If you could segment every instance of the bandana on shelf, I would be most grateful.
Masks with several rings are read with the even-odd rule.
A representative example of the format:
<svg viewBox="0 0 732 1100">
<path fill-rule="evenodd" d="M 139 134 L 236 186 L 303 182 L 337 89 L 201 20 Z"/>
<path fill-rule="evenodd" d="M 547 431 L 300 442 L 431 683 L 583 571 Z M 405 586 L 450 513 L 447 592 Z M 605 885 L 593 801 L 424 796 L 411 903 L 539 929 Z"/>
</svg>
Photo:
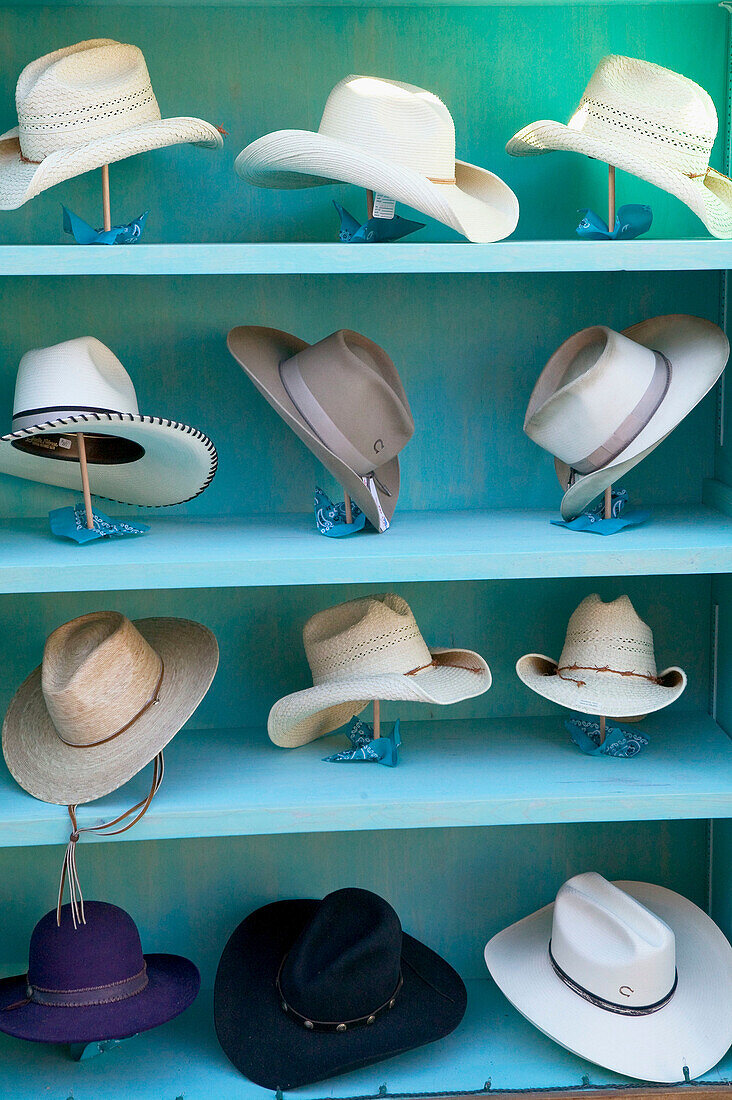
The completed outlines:
<svg viewBox="0 0 732 1100">
<path fill-rule="evenodd" d="M 600 744 L 600 729 L 599 720 L 595 718 L 574 718 L 565 721 L 565 727 L 568 731 L 574 744 L 586 755 L 598 756 L 603 755 L 619 758 L 631 758 L 641 753 L 649 745 L 649 738 L 640 732 L 607 722 L 605 740 Z"/>
<path fill-rule="evenodd" d="M 400 239 L 423 228 L 425 223 L 419 223 L 402 218 L 398 214 L 390 218 L 373 217 L 361 224 L 342 206 L 334 200 L 334 205 L 340 218 L 339 241 L 346 243 L 385 243 Z"/>
<path fill-rule="evenodd" d="M 611 518 L 604 519 L 604 504 L 601 500 L 595 507 L 581 514 L 571 521 L 557 520 L 550 520 L 552 525 L 561 526 L 574 531 L 590 532 L 601 535 L 611 535 L 627 527 L 640 525 L 648 520 L 650 514 L 648 511 L 626 512 L 626 508 L 628 501 L 628 494 L 626 490 L 615 486 L 612 491 Z"/>
<path fill-rule="evenodd" d="M 346 517 L 346 510 L 344 500 L 334 504 L 321 488 L 315 488 L 314 505 L 316 522 L 319 533 L 327 537 L 336 538 L 352 535 L 362 530 L 365 526 L 366 518 L 355 503 L 351 502 L 352 523 L 348 523 Z"/>
<path fill-rule="evenodd" d="M 390 733 L 377 739 L 373 738 L 373 727 L 362 720 L 353 718 L 344 731 L 351 742 L 352 748 L 323 758 L 324 762 L 368 762 L 384 764 L 385 766 L 394 767 L 398 766 L 398 751 L 401 744 L 399 720 L 396 721 Z"/>
<path fill-rule="evenodd" d="M 65 232 L 73 236 L 76 242 L 83 245 L 118 245 L 133 244 L 138 242 L 144 229 L 148 211 L 146 211 L 133 221 L 125 225 L 114 226 L 109 230 L 95 229 L 81 218 L 63 205 L 63 228 Z"/>
<path fill-rule="evenodd" d="M 577 236 L 586 240 L 629 240 L 634 239 L 647 232 L 652 224 L 653 218 L 652 209 L 648 205 L 634 204 L 629 204 L 620 207 L 617 213 L 613 231 L 610 232 L 608 225 L 600 216 L 590 209 L 582 210 L 582 219 L 576 229 Z"/>
<path fill-rule="evenodd" d="M 49 514 L 51 531 L 54 535 L 71 540 L 81 545 L 103 538 L 120 538 L 135 537 L 149 533 L 150 527 L 146 524 L 116 519 L 112 519 L 103 513 L 93 510 L 94 527 L 90 530 L 86 525 L 86 516 L 84 504 L 80 502 L 72 507 L 66 507 L 52 510 Z"/>
</svg>

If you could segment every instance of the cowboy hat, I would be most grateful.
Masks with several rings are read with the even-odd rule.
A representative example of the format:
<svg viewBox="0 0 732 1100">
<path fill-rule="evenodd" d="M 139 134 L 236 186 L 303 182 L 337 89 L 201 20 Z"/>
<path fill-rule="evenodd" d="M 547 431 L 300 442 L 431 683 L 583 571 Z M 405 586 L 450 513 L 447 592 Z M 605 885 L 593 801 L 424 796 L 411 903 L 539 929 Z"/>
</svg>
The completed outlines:
<svg viewBox="0 0 732 1100">
<path fill-rule="evenodd" d="M 647 1081 L 680 1082 L 700 1076 L 716 1064 L 732 1043 L 732 1017 L 726 1007 L 732 994 L 732 947 L 711 918 L 693 903 L 672 890 L 642 882 L 609 882 L 594 872 L 575 875 L 560 888 L 555 901 L 494 936 L 485 947 L 485 962 L 493 978 L 514 1007 L 544 1034 L 571 1051 L 617 1073 Z"/>
<path fill-rule="evenodd" d="M 30 938 L 28 972 L 0 980 L 0 1032 L 22 1039 L 50 1043 L 85 1043 L 109 1039 L 122 1039 L 157 1026 L 177 1016 L 195 1000 L 201 982 L 196 966 L 185 957 L 159 953 L 143 955 L 139 932 L 128 913 L 114 905 L 93 901 L 86 903 L 87 921 L 82 925 L 74 925 L 69 904 L 61 908 L 59 921 L 55 910 L 45 915 L 37 924 Z"/>
<path fill-rule="evenodd" d="M 306 188 L 341 181 L 382 193 L 445 224 L 475 242 L 492 242 L 509 236 L 517 225 L 519 213 L 518 200 L 507 184 L 491 172 L 455 159 L 455 126 L 449 110 L 436 95 L 410 84 L 352 74 L 339 82 L 329 94 L 317 133 L 303 130 L 280 130 L 257 139 L 241 152 L 235 162 L 237 174 L 257 187 Z"/>
<path fill-rule="evenodd" d="M 679 74 L 650 62 L 611 54 L 600 61 L 568 126 L 549 120 L 536 121 L 518 132 L 505 146 L 509 155 L 526 156 L 556 150 L 572 150 L 618 167 L 678 197 L 697 214 L 714 237 L 732 238 L 732 180 L 708 166 L 718 127 L 717 113 L 711 98 L 699 85 Z"/>
<path fill-rule="evenodd" d="M 269 1090 L 292 1089 L 372 1064 L 444 1037 L 458 1026 L 466 1009 L 466 992 L 462 980 L 449 964 L 429 948 L 402 931 L 397 914 L 385 900 L 365 889 L 340 889 L 321 900 L 291 900 L 275 902 L 255 911 L 238 926 L 226 945 L 217 971 L 214 994 L 214 1016 L 218 1040 L 230 1061 L 253 1082 Z"/>
<path fill-rule="evenodd" d="M 523 428 L 532 440 L 555 456 L 557 474 L 564 491 L 560 514 L 568 521 L 580 514 L 594 499 L 652 452 L 702 399 L 721 375 L 729 355 L 729 342 L 723 331 L 710 321 L 687 315 L 666 315 L 644 321 L 619 333 L 602 325 L 584 329 L 565 341 L 546 364 L 531 394 Z"/>
<path fill-rule="evenodd" d="M 21 358 L 15 388 L 12 432 L 0 437 L 0 472 L 65 488 L 80 488 L 78 432 L 84 433 L 92 493 L 120 502 L 146 506 L 172 505 L 191 499 L 207 489 L 217 468 L 217 452 L 211 440 L 197 429 L 168 419 L 139 414 L 134 385 L 123 365 L 110 349 L 93 337 L 82 337 L 45 348 L 31 350 Z"/>
<path fill-rule="evenodd" d="M 43 191 L 67 179 L 145 151 L 190 142 L 216 149 L 222 145 L 221 133 L 209 123 L 190 117 L 162 119 L 142 52 L 137 47 L 107 39 L 93 39 L 57 50 L 30 63 L 22 70 L 15 89 L 18 125 L 0 136 L 0 209 L 16 209 Z"/>
<path fill-rule="evenodd" d="M 46 640 L 42 664 L 26 678 L 12 699 L 3 723 L 2 746 L 6 764 L 18 784 L 40 801 L 69 806 L 91 801 L 118 789 L 155 758 L 192 715 L 210 688 L 218 663 L 218 647 L 214 635 L 202 624 L 179 618 L 148 618 L 132 622 L 119 612 L 103 611 L 81 616 L 57 628 Z"/>
<path fill-rule="evenodd" d="M 231 329 L 226 340 L 229 350 L 264 397 L 346 490 L 377 531 L 386 531 L 395 512 L 400 483 L 398 454 L 412 436 L 414 424 L 404 388 L 392 360 L 376 343 L 357 333 L 343 329 L 312 345 L 287 333 L 257 326 L 248 326 Z"/>
<path fill-rule="evenodd" d="M 472 650 L 427 648 L 407 602 L 393 593 L 355 599 L 317 613 L 306 622 L 303 632 L 305 650 L 315 686 L 286 696 L 275 703 L 268 717 L 268 733 L 274 743 L 283 747 L 299 747 L 335 730 L 363 710 L 371 699 L 400 700 L 446 705 L 483 694 L 491 685 L 491 673 L 484 659 Z"/>
<path fill-rule="evenodd" d="M 570 618 L 562 651 L 558 662 L 542 654 L 532 652 L 518 659 L 515 670 L 522 682 L 539 695 L 578 712 L 619 718 L 632 715 L 643 715 L 664 708 L 680 696 L 686 687 L 687 677 L 681 668 L 674 665 L 657 674 L 652 631 L 638 616 L 627 595 L 605 604 L 596 593 L 584 598 Z"/>
</svg>

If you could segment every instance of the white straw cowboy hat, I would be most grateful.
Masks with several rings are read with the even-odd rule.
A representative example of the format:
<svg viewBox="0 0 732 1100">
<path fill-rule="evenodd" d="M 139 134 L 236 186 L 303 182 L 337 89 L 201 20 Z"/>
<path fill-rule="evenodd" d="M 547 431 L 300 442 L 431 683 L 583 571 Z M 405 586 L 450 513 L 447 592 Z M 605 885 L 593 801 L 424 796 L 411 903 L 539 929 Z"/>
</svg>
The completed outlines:
<svg viewBox="0 0 732 1100">
<path fill-rule="evenodd" d="M 685 672 L 675 665 L 657 673 L 652 630 L 637 615 L 629 598 L 625 595 L 605 604 L 596 593 L 584 598 L 570 618 L 559 662 L 537 652 L 520 657 L 516 665 L 517 674 L 524 684 L 541 696 L 578 712 L 619 718 L 631 715 L 644 715 L 669 705 L 684 692 L 687 680 Z"/>
<path fill-rule="evenodd" d="M 519 208 L 515 194 L 498 176 L 486 170 L 455 159 L 455 126 L 449 111 L 437 96 L 415 85 L 352 74 L 339 82 L 328 96 L 318 131 L 280 130 L 255 140 L 239 154 L 234 165 L 239 175 L 258 187 L 307 188 L 341 181 L 380 192 L 453 228 L 473 242 L 493 242 L 509 236 L 518 224 Z"/>
<path fill-rule="evenodd" d="M 286 332 L 257 326 L 233 328 L 227 338 L 228 349 L 264 397 L 345 489 L 377 531 L 386 530 L 393 516 L 399 495 L 400 475 L 398 455 L 414 433 L 414 424 L 404 388 L 394 364 L 384 350 L 368 338 L 348 330 L 341 330 L 312 345 Z"/>
<path fill-rule="evenodd" d="M 699 1077 L 719 1062 L 732 1043 L 732 1014 L 727 1010 L 732 994 L 732 947 L 712 919 L 696 905 L 672 890 L 644 882 L 622 881 L 611 883 L 592 871 L 574 876 L 560 888 L 555 901 L 497 934 L 485 946 L 485 961 L 493 979 L 514 1007 L 548 1037 L 579 1056 L 621 1074 L 640 1080 L 671 1083 Z"/>
<path fill-rule="evenodd" d="M 211 440 L 199 430 L 172 420 L 139 413 L 134 386 L 125 368 L 110 349 L 93 337 L 83 337 L 28 352 L 21 359 L 16 380 L 12 432 L 0 437 L 0 472 L 60 487 L 80 489 L 79 451 L 76 433 L 84 434 L 92 493 L 123 503 L 147 506 L 173 505 L 200 495 L 212 480 L 217 466 L 217 452 Z"/>
<path fill-rule="evenodd" d="M 179 618 L 149 618 L 132 622 L 118 612 L 97 612 L 77 618 L 56 629 L 46 640 L 42 665 L 34 670 L 17 690 L 5 717 L 2 734 L 3 753 L 9 770 L 19 785 L 39 800 L 60 805 L 73 805 L 97 799 L 119 788 L 155 758 L 192 715 L 209 689 L 218 664 L 218 647 L 214 635 L 202 624 Z"/>
<path fill-rule="evenodd" d="M 315 686 L 289 695 L 274 703 L 268 719 L 268 733 L 274 743 L 283 747 L 301 746 L 337 729 L 363 710 L 371 699 L 398 700 L 444 705 L 481 695 L 491 687 L 491 672 L 480 654 L 468 650 L 427 648 L 408 604 L 398 595 L 384 594 L 355 599 L 317 613 L 307 621 L 303 630 L 303 641 Z"/>
<path fill-rule="evenodd" d="M 515 156 L 528 156 L 561 149 L 578 152 L 625 170 L 678 197 L 696 213 L 715 238 L 732 237 L 732 180 L 708 165 L 719 125 L 714 103 L 705 90 L 686 77 L 650 62 L 611 54 L 600 61 L 568 126 L 551 120 L 536 121 L 518 132 L 506 145 L 507 152 Z"/>
<path fill-rule="evenodd" d="M 581 330 L 562 344 L 545 366 L 532 392 L 523 427 L 531 439 L 555 457 L 557 474 L 565 493 L 560 510 L 565 521 L 575 518 L 599 495 L 649 454 L 698 404 L 721 375 L 729 355 L 729 341 L 721 329 L 710 321 L 687 315 L 669 315 L 649 319 L 619 333 L 600 325 Z"/>
<path fill-rule="evenodd" d="M 18 125 L 0 136 L 0 209 L 16 209 L 43 191 L 63 181 L 139 153 L 189 141 L 212 149 L 222 145 L 222 136 L 214 126 L 198 118 L 184 117 L 162 119 L 142 52 L 137 47 L 107 39 L 95 39 L 59 49 L 32 62 L 22 70 L 15 89 Z"/>
</svg>

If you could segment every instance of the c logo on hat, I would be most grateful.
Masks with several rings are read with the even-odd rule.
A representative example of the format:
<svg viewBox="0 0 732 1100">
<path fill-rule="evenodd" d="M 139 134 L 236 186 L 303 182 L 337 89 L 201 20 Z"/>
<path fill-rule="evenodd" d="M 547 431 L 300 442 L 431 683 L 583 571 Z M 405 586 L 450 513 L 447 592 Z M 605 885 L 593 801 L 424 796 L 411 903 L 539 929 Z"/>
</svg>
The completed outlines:
<svg viewBox="0 0 732 1100">
<path fill-rule="evenodd" d="M 374 444 L 374 450 L 377 454 L 384 449 L 384 444 L 381 439 L 377 439 Z"/>
<path fill-rule="evenodd" d="M 628 985 L 624 985 L 619 988 L 619 993 L 625 997 L 629 997 L 634 991 L 632 988 L 627 986 Z"/>
</svg>

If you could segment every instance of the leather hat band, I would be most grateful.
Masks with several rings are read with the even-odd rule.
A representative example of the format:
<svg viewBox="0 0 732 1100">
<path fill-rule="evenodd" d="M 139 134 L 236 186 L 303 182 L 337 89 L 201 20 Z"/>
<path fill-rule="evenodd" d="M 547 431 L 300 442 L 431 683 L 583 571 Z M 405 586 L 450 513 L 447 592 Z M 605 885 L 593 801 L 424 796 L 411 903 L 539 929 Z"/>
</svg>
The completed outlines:
<svg viewBox="0 0 732 1100">
<path fill-rule="evenodd" d="M 354 1028 L 373 1024 L 381 1014 L 392 1009 L 403 984 L 403 977 L 400 970 L 399 978 L 395 989 L 389 998 L 382 1004 L 371 1012 L 359 1018 L 342 1021 L 318 1021 L 305 1016 L 292 1007 L 285 998 L 281 985 L 281 974 L 288 955 L 284 955 L 276 979 L 276 987 L 283 1011 L 306 1029 L 310 1031 L 331 1032 L 343 1033 Z"/>
</svg>

